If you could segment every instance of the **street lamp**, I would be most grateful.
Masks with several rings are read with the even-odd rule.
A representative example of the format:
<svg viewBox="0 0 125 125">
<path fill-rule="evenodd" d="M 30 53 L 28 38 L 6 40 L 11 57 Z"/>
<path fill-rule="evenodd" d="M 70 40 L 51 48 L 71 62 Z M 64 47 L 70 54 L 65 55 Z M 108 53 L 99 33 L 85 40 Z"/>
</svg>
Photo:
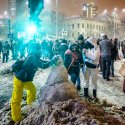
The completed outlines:
<svg viewBox="0 0 125 125">
<path fill-rule="evenodd" d="M 50 0 L 45 0 L 45 1 L 48 5 L 50 2 Z"/>
<path fill-rule="evenodd" d="M 104 11 L 104 14 L 108 14 L 106 13 L 108 12 L 106 8 Z"/>
<path fill-rule="evenodd" d="M 122 12 L 125 12 L 125 9 L 122 9 Z"/>
<path fill-rule="evenodd" d="M 115 8 L 114 7 L 114 11 L 117 11 L 119 9 Z"/>
<path fill-rule="evenodd" d="M 26 5 L 28 5 L 28 1 L 26 1 Z"/>
<path fill-rule="evenodd" d="M 115 21 L 116 17 L 115 19 L 116 15 L 117 8 L 114 8 L 113 14 L 114 22 L 114 38 L 116 38 L 116 23 L 115 25 L 116 22 Z"/>
<path fill-rule="evenodd" d="M 4 11 L 4 16 L 7 16 L 8 14 L 8 12 L 6 11 Z"/>
</svg>

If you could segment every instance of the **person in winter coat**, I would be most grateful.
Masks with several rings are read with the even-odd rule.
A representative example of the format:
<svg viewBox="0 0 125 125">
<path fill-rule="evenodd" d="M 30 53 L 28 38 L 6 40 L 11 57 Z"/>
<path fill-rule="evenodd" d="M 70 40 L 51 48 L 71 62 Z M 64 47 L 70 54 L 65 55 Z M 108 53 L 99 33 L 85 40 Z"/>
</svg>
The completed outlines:
<svg viewBox="0 0 125 125">
<path fill-rule="evenodd" d="M 52 47 L 54 55 L 58 55 L 59 53 L 60 41 L 61 40 L 56 40 L 53 45 L 53 49 Z"/>
<path fill-rule="evenodd" d="M 70 43 L 69 48 L 66 52 L 65 55 L 64 64 L 67 70 L 68 70 L 68 74 L 70 75 L 71 79 L 71 80 L 75 85 L 76 83 L 76 81 L 80 74 L 80 65 L 84 64 L 83 63 L 82 57 L 80 55 L 79 50 L 79 46 L 75 43 Z M 81 87 L 80 84 L 77 84 L 77 90 L 80 90 Z"/>
<path fill-rule="evenodd" d="M 110 76 L 110 72 L 111 58 L 111 53 L 112 43 L 110 39 L 108 39 L 107 35 L 103 35 L 102 37 L 102 41 L 100 43 L 101 56 L 103 68 L 102 66 L 102 73 L 103 79 L 107 79 L 105 80 L 110 81 L 109 74 Z"/>
<path fill-rule="evenodd" d="M 92 36 L 88 38 L 85 44 L 83 51 L 83 56 L 86 66 L 85 64 L 84 80 L 84 96 L 85 98 L 89 98 L 89 94 L 88 93 L 90 78 L 92 78 L 93 88 L 93 95 L 94 99 L 97 99 L 97 87 L 98 73 L 98 69 L 97 69 L 99 62 L 100 54 L 100 50 L 99 45 L 97 45 L 96 39 Z"/>
<path fill-rule="evenodd" d="M 76 42 L 79 46 L 79 51 L 82 58 L 82 50 L 84 46 L 85 40 L 83 35 L 81 35 L 83 34 L 79 35 Z M 77 79 L 77 84 L 81 84 L 81 80 L 79 76 Z M 85 70 L 84 63 L 82 67 L 81 66 L 82 72 L 84 75 L 84 68 Z"/>
<path fill-rule="evenodd" d="M 5 43 L 3 43 L 2 51 L 3 55 L 3 63 L 5 62 L 5 58 L 7 63 L 8 62 L 9 56 L 10 45 L 9 44 L 7 40 Z"/>
<path fill-rule="evenodd" d="M 51 61 L 45 63 L 45 62 L 40 59 L 41 53 L 41 47 L 38 43 L 34 42 L 29 45 L 28 52 L 29 55 L 28 56 L 23 63 L 20 70 L 16 72 L 15 73 L 14 81 L 13 85 L 13 89 L 11 101 L 11 116 L 13 121 L 15 122 L 20 121 L 22 120 L 21 109 L 21 104 L 23 93 L 23 89 L 26 89 L 27 91 L 27 104 L 30 105 L 31 105 L 32 102 L 35 101 L 36 97 L 36 88 L 32 81 L 33 81 L 34 76 L 36 72 L 38 69 L 39 68 L 45 69 L 54 64 L 58 61 L 58 56 L 54 57 L 53 58 Z"/>
<path fill-rule="evenodd" d="M 83 34 L 79 35 L 77 39 L 77 44 L 79 45 L 81 52 L 82 50 L 83 49 L 85 40 L 83 35 L 81 35 Z"/>
<path fill-rule="evenodd" d="M 118 57 L 118 39 L 116 38 L 112 41 L 111 54 L 111 73 L 110 73 L 114 78 L 114 62 Z"/>
<path fill-rule="evenodd" d="M 64 62 L 64 57 L 65 53 L 68 49 L 68 45 L 66 40 L 64 38 L 60 44 L 59 49 L 59 53 L 63 60 Z"/>
<path fill-rule="evenodd" d="M 101 61 L 101 56 L 100 54 L 99 65 L 100 71 L 102 74 L 102 61 L 101 63 L 102 59 Z M 99 45 L 102 40 L 101 38 L 101 34 L 100 36 L 97 40 L 97 44 Z"/>
<path fill-rule="evenodd" d="M 1 55 L 2 49 L 3 45 L 2 47 L 2 41 L 0 41 L 0 58 L 1 60 Z"/>
</svg>

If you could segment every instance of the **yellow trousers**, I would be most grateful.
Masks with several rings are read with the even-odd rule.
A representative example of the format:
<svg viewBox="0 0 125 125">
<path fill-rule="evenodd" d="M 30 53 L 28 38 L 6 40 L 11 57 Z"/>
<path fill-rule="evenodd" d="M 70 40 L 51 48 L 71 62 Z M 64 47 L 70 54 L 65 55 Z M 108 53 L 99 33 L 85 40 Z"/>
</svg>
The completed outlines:
<svg viewBox="0 0 125 125">
<path fill-rule="evenodd" d="M 27 91 L 27 104 L 31 104 L 34 100 L 35 102 L 36 96 L 36 88 L 32 82 L 31 81 L 27 82 L 23 82 L 18 79 L 15 77 L 14 77 L 13 92 L 12 91 L 11 106 L 11 116 L 13 121 L 15 122 L 20 121 L 22 120 L 21 111 L 21 104 L 23 93 L 23 89 L 26 89 Z"/>
</svg>

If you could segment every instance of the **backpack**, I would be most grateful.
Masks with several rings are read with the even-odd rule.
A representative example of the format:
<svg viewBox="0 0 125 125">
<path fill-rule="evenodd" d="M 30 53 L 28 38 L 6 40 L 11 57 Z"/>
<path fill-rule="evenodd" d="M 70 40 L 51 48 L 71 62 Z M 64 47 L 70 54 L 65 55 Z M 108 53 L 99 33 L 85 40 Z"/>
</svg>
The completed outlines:
<svg viewBox="0 0 125 125">
<path fill-rule="evenodd" d="M 15 73 L 20 71 L 25 60 L 22 59 L 18 59 L 12 66 L 12 72 L 14 72 Z"/>
</svg>

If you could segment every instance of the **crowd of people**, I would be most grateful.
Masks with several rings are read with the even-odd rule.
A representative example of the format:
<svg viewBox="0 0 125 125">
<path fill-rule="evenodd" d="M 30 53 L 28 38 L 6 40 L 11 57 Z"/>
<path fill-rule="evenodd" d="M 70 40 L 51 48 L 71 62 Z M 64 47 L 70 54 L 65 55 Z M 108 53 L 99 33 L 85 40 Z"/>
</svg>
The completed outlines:
<svg viewBox="0 0 125 125">
<path fill-rule="evenodd" d="M 9 58 L 11 58 L 9 55 L 10 55 L 10 51 L 11 51 L 12 59 L 25 58 L 25 59 L 20 69 L 21 70 L 15 71 L 14 84 L 14 85 L 11 102 L 11 110 L 12 118 L 14 122 L 19 121 L 22 119 L 21 112 L 21 102 L 23 89 L 27 89 L 27 104 L 31 104 L 36 98 L 36 89 L 32 81 L 36 72 L 39 68 L 45 69 L 54 64 L 58 61 L 59 57 L 60 56 L 61 56 L 65 66 L 73 84 L 75 85 L 77 90 L 81 90 L 81 82 L 80 73 L 82 73 L 84 77 L 84 95 L 85 99 L 89 99 L 90 98 L 89 94 L 90 78 L 92 79 L 92 83 L 93 95 L 92 99 L 97 101 L 97 83 L 99 71 L 102 73 L 103 80 L 110 81 L 110 76 L 115 77 L 114 68 L 114 61 L 119 59 L 123 56 L 125 56 L 125 44 L 123 41 L 121 44 L 117 38 L 113 39 L 108 38 L 108 36 L 103 34 L 97 39 L 93 36 L 91 36 L 86 39 L 85 40 L 83 35 L 79 35 L 76 41 L 68 41 L 64 39 L 59 39 L 54 41 L 46 40 L 47 39 L 42 40 L 42 42 L 35 39 L 31 40 L 30 42 L 26 44 L 23 39 L 19 40 L 18 41 L 17 43 L 13 42 L 10 45 L 8 41 L 4 42 L 0 42 L 0 51 L 2 54 L 1 58 L 3 63 L 8 62 Z M 121 55 L 120 50 L 120 48 L 122 53 Z"/>
</svg>

